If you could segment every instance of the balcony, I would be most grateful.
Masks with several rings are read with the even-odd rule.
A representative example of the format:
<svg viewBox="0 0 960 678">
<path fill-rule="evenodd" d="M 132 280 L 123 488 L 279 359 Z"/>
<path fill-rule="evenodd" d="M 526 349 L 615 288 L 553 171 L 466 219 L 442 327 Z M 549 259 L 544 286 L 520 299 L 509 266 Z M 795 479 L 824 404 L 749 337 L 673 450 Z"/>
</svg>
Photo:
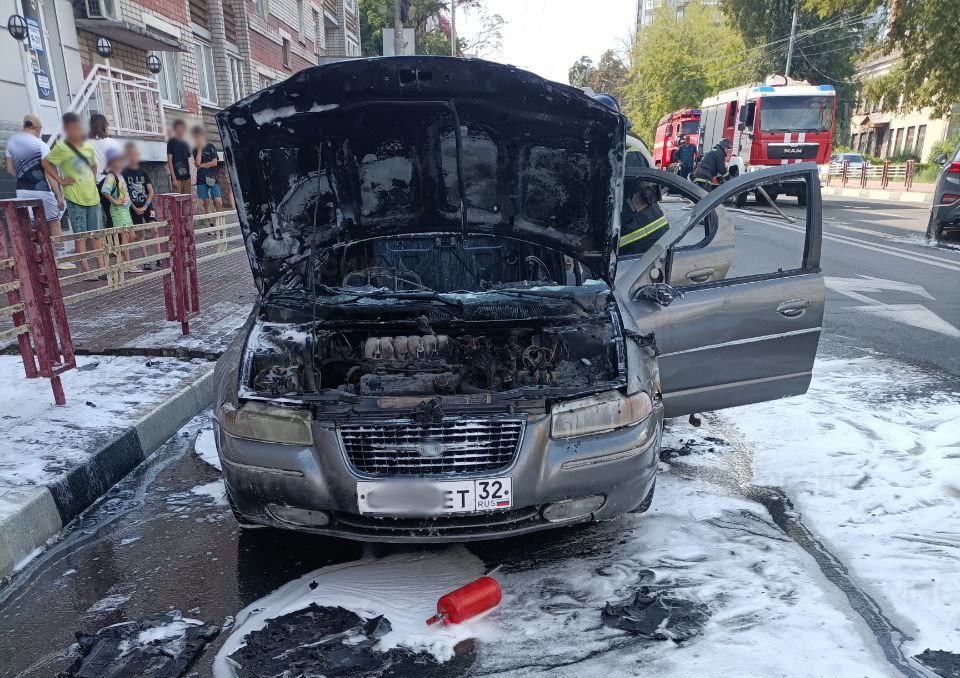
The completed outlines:
<svg viewBox="0 0 960 678">
<path fill-rule="evenodd" d="M 166 122 L 158 84 L 155 78 L 134 73 L 100 64 L 93 67 L 71 103 L 69 110 L 77 114 L 83 119 L 88 119 L 91 113 L 100 113 L 106 116 L 113 136 L 145 141 L 163 142 L 166 138 Z M 59 128 L 53 138 L 59 139 L 63 132 Z"/>
</svg>

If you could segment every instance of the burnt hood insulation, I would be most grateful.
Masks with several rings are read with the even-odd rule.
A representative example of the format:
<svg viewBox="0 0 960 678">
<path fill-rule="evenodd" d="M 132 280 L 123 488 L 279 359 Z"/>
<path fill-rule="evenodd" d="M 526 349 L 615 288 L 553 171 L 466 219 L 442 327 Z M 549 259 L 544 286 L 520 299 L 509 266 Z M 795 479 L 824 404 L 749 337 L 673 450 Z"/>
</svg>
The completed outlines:
<svg viewBox="0 0 960 678">
<path fill-rule="evenodd" d="M 624 117 L 575 88 L 550 81 L 513 67 L 479 60 L 438 57 L 389 57 L 349 60 L 311 68 L 222 110 L 217 116 L 252 271 L 261 295 L 311 253 L 311 246 L 320 250 L 368 239 L 422 233 L 483 234 L 529 241 L 570 255 L 612 285 L 615 272 L 625 133 Z"/>
</svg>

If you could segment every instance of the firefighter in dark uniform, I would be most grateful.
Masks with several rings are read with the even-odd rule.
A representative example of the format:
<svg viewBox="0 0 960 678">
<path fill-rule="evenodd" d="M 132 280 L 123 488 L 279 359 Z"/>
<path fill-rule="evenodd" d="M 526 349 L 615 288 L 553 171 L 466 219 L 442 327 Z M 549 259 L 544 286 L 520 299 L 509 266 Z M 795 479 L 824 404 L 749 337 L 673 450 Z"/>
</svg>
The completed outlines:
<svg viewBox="0 0 960 678">
<path fill-rule="evenodd" d="M 693 182 L 708 192 L 714 188 L 713 180 L 717 179 L 721 183 L 727 180 L 730 175 L 726 162 L 726 154 L 732 147 L 731 141 L 725 138 L 719 141 L 711 150 L 703 155 L 694 173 Z"/>
<path fill-rule="evenodd" d="M 658 188 L 645 181 L 628 177 L 625 180 L 623 205 L 621 215 L 621 233 L 618 244 L 620 256 L 628 256 L 641 254 L 647 251 L 653 243 L 661 237 L 669 224 L 659 205 L 661 197 Z"/>
</svg>

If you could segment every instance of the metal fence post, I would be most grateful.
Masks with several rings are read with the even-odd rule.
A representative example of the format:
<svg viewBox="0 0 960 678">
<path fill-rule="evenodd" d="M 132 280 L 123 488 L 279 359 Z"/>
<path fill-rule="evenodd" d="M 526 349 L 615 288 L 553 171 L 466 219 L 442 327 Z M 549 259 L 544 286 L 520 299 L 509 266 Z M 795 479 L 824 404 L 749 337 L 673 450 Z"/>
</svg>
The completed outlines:
<svg viewBox="0 0 960 678">
<path fill-rule="evenodd" d="M 59 374 L 76 367 L 76 362 L 53 250 L 41 202 L 37 200 L 6 200 L 0 202 L 10 238 L 15 262 L 19 276 L 30 336 L 35 350 L 34 356 L 40 376 L 50 379 L 56 405 L 66 405 L 65 396 Z"/>
<path fill-rule="evenodd" d="M 199 313 L 199 294 L 196 259 L 196 247 L 194 231 L 192 200 L 191 196 L 183 194 L 164 194 L 158 197 L 159 217 L 166 220 L 169 244 L 171 275 L 164 277 L 164 291 L 167 319 L 180 322 L 183 335 L 189 334 L 189 319 Z"/>
<path fill-rule="evenodd" d="M 861 163 L 860 182 L 861 188 L 866 188 L 867 184 L 867 166 L 866 162 Z"/>
<path fill-rule="evenodd" d="M 882 173 L 881 180 L 881 188 L 886 189 L 889 183 L 889 175 L 890 163 L 889 159 L 885 159 L 883 163 Z"/>
<path fill-rule="evenodd" d="M 845 187 L 848 181 L 849 171 L 849 160 L 844 160 L 842 164 L 842 185 Z"/>
<path fill-rule="evenodd" d="M 907 161 L 906 165 L 905 180 L 905 188 L 908 190 L 912 188 L 913 181 L 915 168 L 915 161 L 911 159 Z"/>
</svg>

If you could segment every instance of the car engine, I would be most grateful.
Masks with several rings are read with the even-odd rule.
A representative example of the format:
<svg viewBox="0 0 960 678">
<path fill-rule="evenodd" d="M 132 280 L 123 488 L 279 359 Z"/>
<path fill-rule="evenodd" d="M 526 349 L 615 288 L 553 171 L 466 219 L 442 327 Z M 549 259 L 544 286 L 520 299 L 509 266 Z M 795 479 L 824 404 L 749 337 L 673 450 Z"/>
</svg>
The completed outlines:
<svg viewBox="0 0 960 678">
<path fill-rule="evenodd" d="M 523 387 L 582 387 L 616 378 L 619 346 L 611 322 L 593 319 L 571 324 L 516 328 L 483 332 L 408 334 L 368 333 L 357 331 L 291 331 L 289 326 L 264 326 L 251 364 L 251 385 L 257 393 L 276 395 L 332 389 L 361 396 L 398 395 L 444 395 L 508 391 Z"/>
</svg>

